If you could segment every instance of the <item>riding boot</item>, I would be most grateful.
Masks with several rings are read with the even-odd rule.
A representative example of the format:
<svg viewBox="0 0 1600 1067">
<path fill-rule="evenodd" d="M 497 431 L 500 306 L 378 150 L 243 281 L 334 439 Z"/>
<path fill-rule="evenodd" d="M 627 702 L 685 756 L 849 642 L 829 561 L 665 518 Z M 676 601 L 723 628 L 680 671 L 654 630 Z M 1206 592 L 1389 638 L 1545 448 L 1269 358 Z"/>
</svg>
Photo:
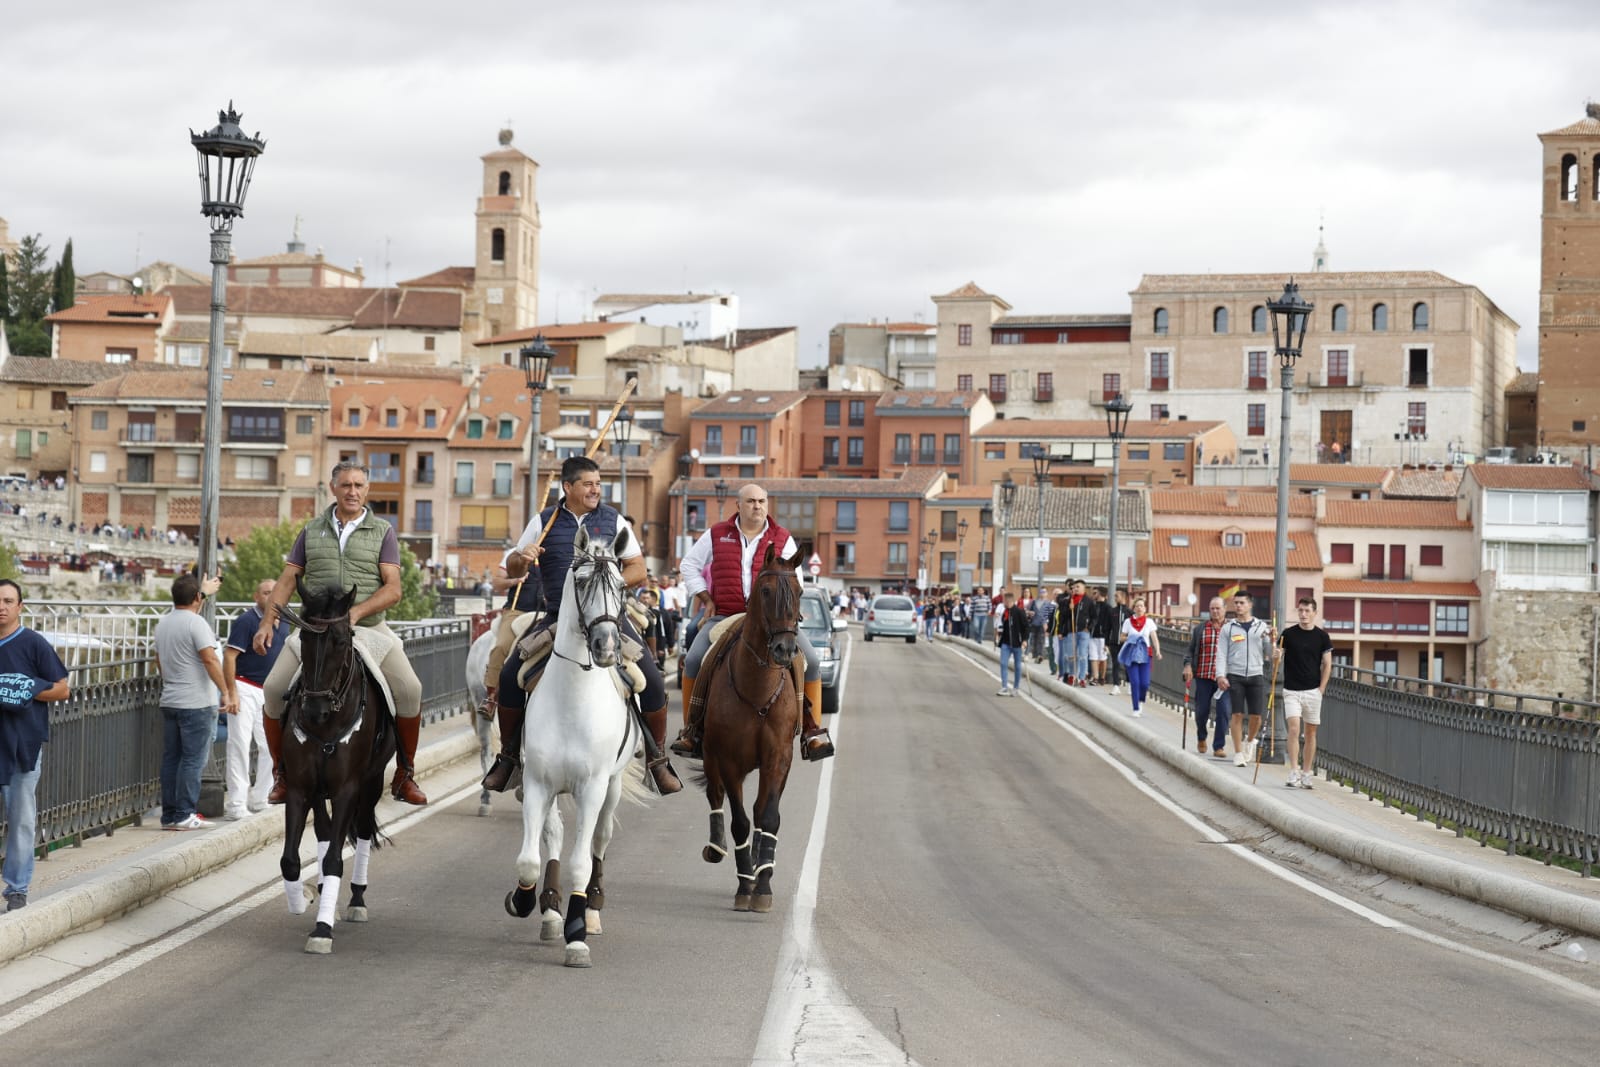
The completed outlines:
<svg viewBox="0 0 1600 1067">
<path fill-rule="evenodd" d="M 498 686 L 488 686 L 485 699 L 478 712 L 485 720 L 494 720 L 497 716 L 498 705 L 497 700 Z"/>
<path fill-rule="evenodd" d="M 694 699 L 695 679 L 685 673 L 682 689 L 682 698 L 684 706 L 684 724 L 678 736 L 669 747 L 671 751 L 694 758 L 702 758 L 699 729 L 703 715 L 703 702 L 696 703 Z"/>
<path fill-rule="evenodd" d="M 272 805 L 279 805 L 284 803 L 287 797 L 287 789 L 283 780 L 280 754 L 282 739 L 282 724 L 280 719 L 276 719 L 263 715 L 263 726 L 272 763 L 273 785 L 267 797 L 267 804 Z"/>
<path fill-rule="evenodd" d="M 682 784 L 671 765 L 665 752 L 667 709 L 663 707 L 655 711 L 644 713 L 642 717 L 655 742 L 655 751 L 659 754 L 648 761 L 647 766 L 661 795 L 669 795 L 682 790 Z"/>
<path fill-rule="evenodd" d="M 420 806 L 428 804 L 427 798 L 414 781 L 413 770 L 421 723 L 420 716 L 395 718 L 396 731 L 401 751 L 395 775 L 391 784 L 393 798 L 409 804 Z"/>
<path fill-rule="evenodd" d="M 834 747 L 827 729 L 821 723 L 821 681 L 808 679 L 804 683 L 805 709 L 807 722 L 802 732 L 802 759 L 810 761 L 822 760 L 834 756 Z"/>
<path fill-rule="evenodd" d="M 525 710 L 499 706 L 497 711 L 501 744 L 501 750 L 481 784 L 482 789 L 503 793 L 510 783 L 519 765 L 520 736 Z"/>
</svg>

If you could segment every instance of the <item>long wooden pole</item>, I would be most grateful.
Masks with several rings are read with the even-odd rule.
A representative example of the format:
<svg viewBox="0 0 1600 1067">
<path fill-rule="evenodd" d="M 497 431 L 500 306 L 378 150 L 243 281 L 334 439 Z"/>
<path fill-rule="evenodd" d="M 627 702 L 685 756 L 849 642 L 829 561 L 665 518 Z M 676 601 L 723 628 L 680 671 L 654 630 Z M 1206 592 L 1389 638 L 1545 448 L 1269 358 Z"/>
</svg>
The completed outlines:
<svg viewBox="0 0 1600 1067">
<path fill-rule="evenodd" d="M 625 404 L 637 387 L 639 379 L 635 378 L 629 381 L 593 440 L 585 452 L 585 457 L 592 459 L 603 444 L 607 433 Z M 559 467 L 551 473 L 538 504 L 549 497 L 559 483 L 560 471 Z M 529 572 L 525 570 L 511 593 L 510 602 L 514 605 Z M 531 547 L 536 549 L 541 546 L 552 524 L 546 524 L 541 529 Z M 542 511 L 541 506 L 535 510 L 535 515 Z"/>
</svg>

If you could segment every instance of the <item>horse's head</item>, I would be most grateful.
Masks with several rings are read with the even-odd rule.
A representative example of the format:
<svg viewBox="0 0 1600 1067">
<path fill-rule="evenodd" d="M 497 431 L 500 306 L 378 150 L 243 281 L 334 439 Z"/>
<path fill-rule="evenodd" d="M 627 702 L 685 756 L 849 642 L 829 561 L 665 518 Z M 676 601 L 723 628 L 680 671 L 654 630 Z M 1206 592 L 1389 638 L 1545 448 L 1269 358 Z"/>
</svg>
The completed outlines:
<svg viewBox="0 0 1600 1067">
<path fill-rule="evenodd" d="M 800 584 L 796 576 L 799 554 L 789 558 L 778 558 L 774 546 L 768 544 L 759 572 L 752 581 L 751 593 L 747 607 L 748 618 L 754 618 L 767 643 L 767 652 L 772 663 L 789 664 L 798 653 L 798 626 L 800 615 Z"/>
<path fill-rule="evenodd" d="M 620 620 L 623 608 L 624 587 L 617 555 L 627 543 L 627 533 L 621 529 L 611 543 L 590 538 L 586 529 L 580 526 L 574 542 L 574 557 L 566 582 L 563 610 L 575 609 L 575 623 L 584 636 L 590 657 L 596 666 L 609 667 L 617 663 L 620 653 Z"/>
<path fill-rule="evenodd" d="M 297 612 L 286 605 L 280 609 L 281 615 L 301 632 L 302 684 L 302 711 L 312 723 L 322 723 L 338 711 L 338 695 L 349 678 L 342 673 L 353 659 L 354 631 L 349 615 L 356 598 L 356 589 L 341 590 L 327 587 L 307 588 L 302 577 L 297 576 L 296 585 L 302 608 Z"/>
</svg>

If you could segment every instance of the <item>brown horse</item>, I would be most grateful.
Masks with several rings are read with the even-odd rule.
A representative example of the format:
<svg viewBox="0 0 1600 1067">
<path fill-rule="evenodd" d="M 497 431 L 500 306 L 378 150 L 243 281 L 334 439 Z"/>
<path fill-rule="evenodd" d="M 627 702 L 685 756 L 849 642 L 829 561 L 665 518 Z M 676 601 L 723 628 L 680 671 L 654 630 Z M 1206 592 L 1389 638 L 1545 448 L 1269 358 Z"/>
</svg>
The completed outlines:
<svg viewBox="0 0 1600 1067">
<path fill-rule="evenodd" d="M 751 589 L 741 630 L 729 635 L 702 683 L 706 692 L 703 744 L 704 785 L 710 808 L 710 841 L 701 854 L 707 862 L 718 863 L 725 854 L 723 820 L 724 797 L 731 799 L 731 816 L 738 884 L 734 910 L 768 912 L 772 905 L 771 881 L 780 821 L 779 804 L 792 763 L 802 699 L 794 664 L 797 654 L 801 591 L 795 572 L 798 556 L 779 560 L 770 544 Z M 743 802 L 743 786 L 749 773 L 760 770 L 753 815 L 756 827 L 752 838 L 752 819 Z"/>
</svg>

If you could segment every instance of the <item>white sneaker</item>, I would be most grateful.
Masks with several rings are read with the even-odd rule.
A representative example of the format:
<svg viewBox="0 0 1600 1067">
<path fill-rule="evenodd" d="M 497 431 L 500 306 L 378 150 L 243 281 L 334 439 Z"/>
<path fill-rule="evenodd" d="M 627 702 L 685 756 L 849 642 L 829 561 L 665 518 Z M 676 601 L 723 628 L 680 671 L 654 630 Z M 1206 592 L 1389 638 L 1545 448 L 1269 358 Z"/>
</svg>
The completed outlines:
<svg viewBox="0 0 1600 1067">
<path fill-rule="evenodd" d="M 1121 691 L 1121 686 L 1112 686 L 1110 691 L 1110 695 L 1115 696 L 1119 696 Z"/>
<path fill-rule="evenodd" d="M 1259 740 L 1251 740 L 1245 747 L 1245 759 L 1246 763 L 1256 762 L 1257 748 L 1259 744 Z"/>
<path fill-rule="evenodd" d="M 184 831 L 210 828 L 213 824 L 197 814 L 191 814 L 187 819 L 170 825 L 166 829 L 176 831 Z"/>
<path fill-rule="evenodd" d="M 1131 717 L 1143 717 L 1143 712 L 1139 709 L 1134 709 L 1131 713 Z"/>
<path fill-rule="evenodd" d="M 1310 790 L 1314 788 L 1314 774 L 1301 772 L 1298 783 L 1299 788 Z"/>
<path fill-rule="evenodd" d="M 1234 765 L 1237 767 L 1244 767 L 1248 765 L 1248 761 L 1244 751 L 1240 750 L 1234 754 Z"/>
<path fill-rule="evenodd" d="M 1011 691 L 1007 686 L 1001 686 L 996 692 L 995 696 L 1002 697 L 1010 696 Z"/>
<path fill-rule="evenodd" d="M 1301 772 L 1297 770 L 1291 770 L 1285 784 L 1287 788 L 1298 788 L 1300 785 Z"/>
</svg>

